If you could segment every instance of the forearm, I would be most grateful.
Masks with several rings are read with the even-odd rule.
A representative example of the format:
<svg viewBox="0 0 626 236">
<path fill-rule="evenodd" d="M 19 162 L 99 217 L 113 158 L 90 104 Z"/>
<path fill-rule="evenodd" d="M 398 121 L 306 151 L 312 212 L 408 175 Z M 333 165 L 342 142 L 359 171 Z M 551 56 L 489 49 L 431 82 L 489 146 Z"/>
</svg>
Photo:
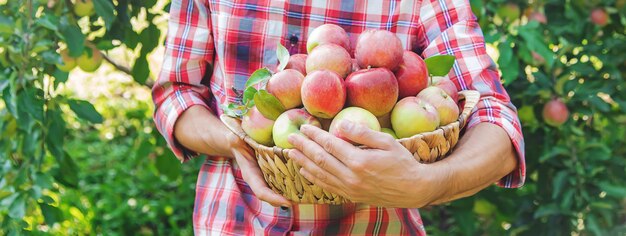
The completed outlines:
<svg viewBox="0 0 626 236">
<path fill-rule="evenodd" d="M 187 148 L 196 152 L 214 156 L 232 157 L 231 147 L 230 146 L 228 140 L 232 138 L 236 138 L 232 132 L 212 113 L 204 107 L 200 106 L 192 106 L 182 113 L 174 127 L 174 135 L 179 144 Z"/>
<path fill-rule="evenodd" d="M 433 204 L 437 204 L 447 202 L 472 195 L 496 182 L 514 170 L 517 165 L 517 160 L 514 148 L 507 133 L 500 127 L 494 124 L 488 123 L 481 123 L 470 129 L 465 133 L 449 157 L 431 165 L 436 172 L 438 177 L 437 179 L 443 187 L 442 195 L 433 201 Z"/>
</svg>

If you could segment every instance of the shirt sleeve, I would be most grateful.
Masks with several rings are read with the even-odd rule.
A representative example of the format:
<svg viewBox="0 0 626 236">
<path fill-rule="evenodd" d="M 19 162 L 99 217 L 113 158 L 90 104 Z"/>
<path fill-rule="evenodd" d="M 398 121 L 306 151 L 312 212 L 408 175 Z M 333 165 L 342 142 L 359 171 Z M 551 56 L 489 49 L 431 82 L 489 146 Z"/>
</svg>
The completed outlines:
<svg viewBox="0 0 626 236">
<path fill-rule="evenodd" d="M 198 154 L 178 144 L 173 134 L 175 123 L 181 114 L 191 106 L 198 105 L 205 107 L 210 110 L 209 104 L 211 97 L 210 88 L 202 83 L 206 73 L 207 68 L 211 68 L 214 55 L 213 38 L 211 31 L 210 15 L 208 6 L 201 0 L 177 0 L 171 2 L 169 23 L 165 46 L 165 53 L 161 71 L 152 90 L 153 101 L 155 106 L 154 120 L 158 129 L 164 137 L 177 158 L 183 163 Z"/>
<path fill-rule="evenodd" d="M 479 102 L 469 118 L 467 127 L 470 128 L 482 122 L 488 122 L 502 127 L 509 136 L 517 154 L 518 162 L 518 168 L 500 180 L 497 185 L 501 187 L 510 188 L 521 187 L 525 180 L 525 163 L 524 142 L 516 108 L 511 102 L 509 96 L 503 87 L 495 64 L 486 51 L 484 38 L 476 17 L 472 12 L 469 0 L 423 0 L 420 9 L 420 23 L 418 27 L 419 48 L 423 49 L 422 56 L 427 57 L 442 54 L 454 55 L 457 59 L 452 70 L 447 77 L 456 85 L 459 90 L 476 90 L 480 92 L 481 97 Z"/>
</svg>

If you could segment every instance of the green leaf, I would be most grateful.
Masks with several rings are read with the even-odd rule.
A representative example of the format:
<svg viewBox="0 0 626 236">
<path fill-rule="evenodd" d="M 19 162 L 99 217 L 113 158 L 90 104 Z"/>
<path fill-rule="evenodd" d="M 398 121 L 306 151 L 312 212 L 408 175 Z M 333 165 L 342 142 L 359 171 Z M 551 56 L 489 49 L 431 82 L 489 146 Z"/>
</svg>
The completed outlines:
<svg viewBox="0 0 626 236">
<path fill-rule="evenodd" d="M 58 31 L 59 19 L 57 16 L 49 14 L 45 14 L 43 17 L 39 18 L 35 21 L 36 23 L 37 24 L 43 27 L 53 31 Z"/>
<path fill-rule="evenodd" d="M 45 189 L 51 188 L 53 183 L 51 176 L 42 172 L 36 172 L 38 173 L 34 174 L 34 183 L 39 186 Z"/>
<path fill-rule="evenodd" d="M 614 185 L 610 183 L 606 182 L 600 182 L 599 185 L 600 189 L 606 192 L 608 195 L 620 198 L 626 198 L 626 187 L 624 186 Z"/>
<path fill-rule="evenodd" d="M 455 56 L 449 55 L 438 55 L 436 56 L 432 56 L 424 60 L 426 64 L 428 71 L 431 76 L 447 76 L 453 66 L 455 61 Z"/>
<path fill-rule="evenodd" d="M 605 235 L 601 232 L 603 232 L 600 228 L 600 227 L 596 219 L 595 215 L 591 214 L 589 214 L 586 220 L 586 224 L 590 231 L 592 231 L 594 235 Z"/>
<path fill-rule="evenodd" d="M 61 116 L 61 112 L 57 105 L 53 107 L 49 107 L 46 113 L 48 120 L 48 129 L 46 141 L 47 148 L 50 153 L 55 157 L 60 157 L 64 155 L 63 148 L 64 143 L 64 139 L 58 137 L 65 137 L 66 128 L 66 124 Z"/>
<path fill-rule="evenodd" d="M 279 61 L 279 65 L 277 69 L 277 71 L 282 71 L 287 66 L 290 56 L 288 50 L 279 42 L 277 46 L 277 57 Z"/>
<path fill-rule="evenodd" d="M 251 86 L 245 89 L 243 96 L 243 100 L 242 100 L 244 104 L 248 104 L 248 102 L 253 100 L 254 96 L 257 92 L 258 91 L 255 87 Z"/>
<path fill-rule="evenodd" d="M 563 187 L 565 184 L 568 177 L 568 172 L 564 170 L 560 170 L 554 177 L 553 180 L 553 184 L 552 199 L 557 199 L 559 196 L 559 194 L 563 188 Z"/>
<path fill-rule="evenodd" d="M 22 194 L 19 194 L 13 201 L 9 207 L 9 216 L 14 219 L 21 219 L 24 217 L 26 209 L 26 196 Z"/>
<path fill-rule="evenodd" d="M 63 184 L 68 187 L 74 188 L 78 188 L 78 176 L 79 168 L 70 156 L 69 154 L 64 152 L 64 155 L 55 157 L 58 163 L 58 167 L 54 176 L 54 177 L 58 182 Z"/>
<path fill-rule="evenodd" d="M 73 112 L 80 118 L 84 120 L 86 120 L 92 123 L 98 124 L 103 122 L 103 118 L 96 110 L 94 106 L 90 103 L 86 101 L 80 100 L 68 100 L 68 104 Z"/>
<path fill-rule="evenodd" d="M 42 121 L 43 119 L 43 114 L 44 104 L 42 99 L 37 98 L 36 93 L 41 91 L 34 88 L 23 90 L 23 91 L 17 95 L 17 107 L 19 111 L 22 111 L 27 113 L 37 120 Z"/>
<path fill-rule="evenodd" d="M 245 86 L 246 88 L 254 85 L 260 82 L 268 80 L 271 76 L 272 75 L 270 70 L 267 68 L 262 68 L 253 72 L 247 81 L 246 80 Z"/>
<path fill-rule="evenodd" d="M 285 108 L 276 97 L 269 93 L 265 90 L 259 90 L 254 96 L 254 101 L 257 108 L 261 114 L 265 117 L 272 120 L 276 120 L 280 114 L 281 114 L 286 110 Z"/>
<path fill-rule="evenodd" d="M 157 169 L 161 174 L 166 175 L 168 179 L 173 180 L 177 178 L 180 174 L 181 170 L 181 165 L 177 158 L 170 152 L 168 151 L 165 155 L 156 157 L 156 162 L 155 164 Z"/>
<path fill-rule="evenodd" d="M 52 206 L 46 203 L 39 203 L 40 208 L 42 213 L 43 214 L 45 223 L 49 226 L 55 225 L 53 224 L 62 220 L 62 213 L 59 209 L 59 208 Z"/>
<path fill-rule="evenodd" d="M 150 71 L 147 59 L 144 54 L 136 60 L 131 72 L 135 81 L 141 84 L 145 84 L 145 83 L 149 76 L 150 72 Z"/>
<path fill-rule="evenodd" d="M 114 7 L 111 1 L 109 0 L 93 0 L 94 8 L 96 12 L 104 21 L 106 29 L 109 30 L 113 24 L 115 20 L 115 12 Z"/>
<path fill-rule="evenodd" d="M 498 49 L 500 53 L 498 60 L 498 64 L 502 72 L 502 76 L 505 85 L 510 83 L 517 79 L 519 72 L 519 60 L 513 56 L 513 50 L 510 42 L 511 41 L 507 40 L 499 44 Z"/>
<path fill-rule="evenodd" d="M 61 28 L 60 32 L 69 50 L 69 55 L 72 57 L 78 57 L 82 54 L 84 49 L 85 37 L 78 26 L 74 24 L 66 25 Z"/>
<path fill-rule="evenodd" d="M 8 17 L 3 14 L 0 14 L 0 34 L 12 34 L 15 28 L 15 23 Z"/>
</svg>

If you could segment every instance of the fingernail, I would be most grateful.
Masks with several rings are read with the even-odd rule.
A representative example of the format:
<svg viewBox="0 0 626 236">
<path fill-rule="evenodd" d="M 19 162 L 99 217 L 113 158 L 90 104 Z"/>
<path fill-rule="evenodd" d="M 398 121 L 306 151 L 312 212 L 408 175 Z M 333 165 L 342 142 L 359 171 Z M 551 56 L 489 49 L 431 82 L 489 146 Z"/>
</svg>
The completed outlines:
<svg viewBox="0 0 626 236">
<path fill-rule="evenodd" d="M 300 127 L 300 131 L 304 131 L 310 129 L 311 127 L 311 125 L 305 124 Z"/>
<path fill-rule="evenodd" d="M 353 129 L 354 125 L 352 122 L 345 120 L 341 122 L 340 126 L 342 130 L 347 131 L 351 131 L 349 130 Z"/>
</svg>

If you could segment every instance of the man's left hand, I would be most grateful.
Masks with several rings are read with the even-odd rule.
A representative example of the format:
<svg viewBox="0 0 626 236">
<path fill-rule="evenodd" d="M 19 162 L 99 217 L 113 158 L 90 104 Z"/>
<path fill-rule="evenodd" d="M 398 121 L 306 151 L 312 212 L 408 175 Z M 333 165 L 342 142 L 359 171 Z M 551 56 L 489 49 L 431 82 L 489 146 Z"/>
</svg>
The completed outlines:
<svg viewBox="0 0 626 236">
<path fill-rule="evenodd" d="M 305 135 L 291 135 L 288 140 L 296 147 L 289 152 L 289 157 L 302 167 L 300 173 L 309 180 L 322 188 L 350 199 L 351 201 L 386 207 L 419 208 L 439 199 L 444 193 L 441 187 L 441 176 L 436 176 L 432 169 L 416 161 L 411 153 L 407 150 L 390 135 L 372 130 L 364 126 L 345 121 L 340 124 L 340 131 L 343 137 L 368 147 L 368 149 L 361 149 L 325 131 L 313 126 L 307 125 L 301 127 L 301 132 Z"/>
</svg>

